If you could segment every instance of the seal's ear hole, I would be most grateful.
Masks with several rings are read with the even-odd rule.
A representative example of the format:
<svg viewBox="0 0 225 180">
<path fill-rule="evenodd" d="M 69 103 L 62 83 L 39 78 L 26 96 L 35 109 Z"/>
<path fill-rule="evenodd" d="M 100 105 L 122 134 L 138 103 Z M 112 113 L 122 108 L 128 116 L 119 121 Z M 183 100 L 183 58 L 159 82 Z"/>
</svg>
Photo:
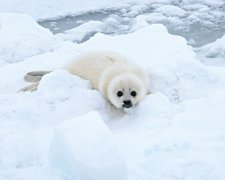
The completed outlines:
<svg viewBox="0 0 225 180">
<path fill-rule="evenodd" d="M 117 94 L 118 98 L 119 97 L 123 96 L 123 92 L 122 91 L 118 91 Z"/>
<path fill-rule="evenodd" d="M 129 94 L 131 94 L 131 96 L 135 97 L 137 95 L 136 91 L 133 91 Z"/>
</svg>

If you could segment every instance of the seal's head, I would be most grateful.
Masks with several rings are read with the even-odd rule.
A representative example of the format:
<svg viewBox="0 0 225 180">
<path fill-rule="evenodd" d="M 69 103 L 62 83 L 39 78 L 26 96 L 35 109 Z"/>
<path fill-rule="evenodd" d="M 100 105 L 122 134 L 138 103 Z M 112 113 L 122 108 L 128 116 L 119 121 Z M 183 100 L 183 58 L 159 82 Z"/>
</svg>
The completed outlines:
<svg viewBox="0 0 225 180">
<path fill-rule="evenodd" d="M 141 80 L 136 76 L 132 74 L 121 74 L 112 79 L 112 80 L 109 84 L 107 91 L 107 95 L 109 100 L 115 107 L 120 108 L 130 108 L 134 106 L 144 98 L 147 93 L 147 90 L 145 86 Z"/>
</svg>

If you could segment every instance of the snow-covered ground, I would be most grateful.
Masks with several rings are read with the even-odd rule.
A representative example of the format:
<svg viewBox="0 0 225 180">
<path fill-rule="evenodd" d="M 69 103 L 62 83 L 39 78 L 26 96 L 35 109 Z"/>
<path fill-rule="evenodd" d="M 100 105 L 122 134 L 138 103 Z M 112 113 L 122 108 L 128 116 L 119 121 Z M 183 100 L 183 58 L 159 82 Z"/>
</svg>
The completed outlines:
<svg viewBox="0 0 225 180">
<path fill-rule="evenodd" d="M 141 1 L 129 0 L 119 1 L 115 0 L 105 1 L 69 1 L 65 0 L 49 1 L 0 1 L 0 124 L 0 180 L 75 180 L 101 180 L 105 179 L 128 180 L 225 180 L 225 115 L 224 111 L 225 103 L 225 33 L 223 25 L 225 14 L 223 0 L 185 0 L 181 2 L 177 0 L 155 0 Z M 72 75 L 63 69 L 73 58 L 83 53 L 97 50 L 107 50 L 119 52 L 146 70 L 149 76 L 151 94 L 146 97 L 139 105 L 126 113 L 113 109 L 98 91 L 94 90 L 88 81 Z M 33 93 L 23 93 L 17 91 L 28 84 L 23 79 L 24 73 L 35 70 L 54 70 L 49 74 L 44 76 L 37 91 Z M 195 23 L 201 26 L 195 26 L 196 33 L 200 27 L 209 32 L 198 38 L 189 33 Z M 75 17 L 75 23 L 57 31 L 51 28 L 62 28 L 68 19 L 67 15 L 80 15 Z M 48 26 L 55 34 L 39 25 L 36 21 L 49 22 Z M 190 45 L 203 45 L 202 47 L 194 48 Z M 62 20 L 54 23 L 53 18 Z M 212 43 L 217 36 L 221 38 Z M 184 35 L 182 36 L 173 35 L 169 33 Z M 200 38 L 201 43 L 197 42 Z"/>
</svg>

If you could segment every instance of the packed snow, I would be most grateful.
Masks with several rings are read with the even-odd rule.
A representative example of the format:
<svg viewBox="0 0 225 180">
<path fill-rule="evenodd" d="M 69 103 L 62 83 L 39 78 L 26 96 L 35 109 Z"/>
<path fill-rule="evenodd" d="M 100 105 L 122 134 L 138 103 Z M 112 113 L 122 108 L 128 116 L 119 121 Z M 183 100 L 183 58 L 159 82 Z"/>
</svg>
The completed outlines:
<svg viewBox="0 0 225 180">
<path fill-rule="evenodd" d="M 220 30 L 220 38 L 215 41 L 203 39 L 205 45 L 194 49 L 190 44 L 195 45 L 194 39 L 191 44 L 191 37 L 174 35 L 170 33 L 172 28 L 176 33 L 176 28 L 190 30 L 187 26 L 194 22 L 200 23 L 204 27 L 220 26 L 224 16 L 224 0 L 201 0 L 195 1 L 159 0 L 139 1 L 131 0 L 119 1 L 115 0 L 105 1 L 77 1 L 69 2 L 65 0 L 45 1 L 4 1 L 0 1 L 0 125 L 0 180 L 50 180 L 94 180 L 112 179 L 131 180 L 173 180 L 177 179 L 190 180 L 225 180 L 225 115 L 224 111 L 225 103 L 225 62 L 224 57 L 225 47 L 224 43 L 225 31 Z M 125 56 L 131 61 L 144 68 L 148 74 L 150 83 L 149 88 L 151 92 L 140 104 L 126 112 L 113 108 L 102 96 L 98 91 L 93 89 L 89 81 L 70 74 L 65 68 L 71 60 L 84 53 L 98 50 L 115 51 Z M 73 27 L 60 31 L 55 34 L 38 24 L 37 20 L 47 20 L 69 15 L 79 15 L 98 12 L 100 10 L 107 12 L 106 16 L 91 20 L 81 20 Z M 49 70 L 53 71 L 43 77 L 36 92 L 21 92 L 18 90 L 29 84 L 22 79 L 27 72 L 34 70 Z"/>
<path fill-rule="evenodd" d="M 121 180 L 126 180 L 127 178 L 126 163 L 116 144 L 115 138 L 107 127 L 102 120 L 99 113 L 93 111 L 66 122 L 59 126 L 56 130 L 51 144 L 50 151 L 50 158 L 52 165 L 56 168 L 68 179 L 76 179 L 80 180 L 87 179 L 97 180 L 101 179 L 114 180 L 114 179 Z"/>
</svg>

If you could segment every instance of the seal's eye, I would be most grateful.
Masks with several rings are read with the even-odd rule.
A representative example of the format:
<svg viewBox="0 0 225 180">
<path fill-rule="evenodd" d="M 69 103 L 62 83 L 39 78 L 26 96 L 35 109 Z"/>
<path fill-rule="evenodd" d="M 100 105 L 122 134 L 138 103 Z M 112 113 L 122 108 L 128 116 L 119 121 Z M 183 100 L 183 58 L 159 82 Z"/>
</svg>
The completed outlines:
<svg viewBox="0 0 225 180">
<path fill-rule="evenodd" d="M 117 94 L 118 98 L 119 97 L 123 96 L 123 92 L 122 91 L 118 91 Z"/>
<path fill-rule="evenodd" d="M 131 96 L 135 97 L 137 95 L 136 91 L 133 91 L 129 94 L 131 94 Z"/>
</svg>

